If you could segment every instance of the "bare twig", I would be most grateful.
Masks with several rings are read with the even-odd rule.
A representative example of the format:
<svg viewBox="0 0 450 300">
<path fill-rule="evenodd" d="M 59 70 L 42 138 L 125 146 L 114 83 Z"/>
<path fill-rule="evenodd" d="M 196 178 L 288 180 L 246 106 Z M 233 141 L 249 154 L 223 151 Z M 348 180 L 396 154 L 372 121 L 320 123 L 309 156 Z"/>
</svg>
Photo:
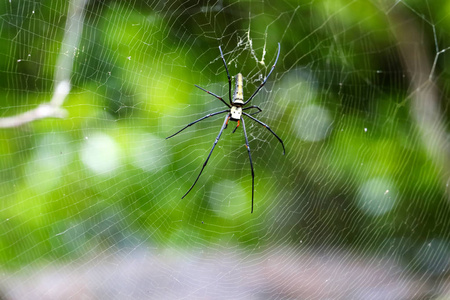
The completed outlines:
<svg viewBox="0 0 450 300">
<path fill-rule="evenodd" d="M 70 78 L 72 71 L 74 58 L 77 54 L 79 42 L 82 32 L 84 17 L 84 8 L 88 0 L 71 0 L 69 8 L 64 37 L 61 46 L 61 50 L 56 64 L 55 73 L 55 86 L 52 98 L 48 103 L 41 104 L 36 108 L 21 114 L 9 117 L 0 118 L 0 128 L 15 127 L 37 120 L 50 117 L 57 118 L 63 118 L 67 116 L 67 111 L 61 107 L 65 100 L 71 89 Z"/>
</svg>

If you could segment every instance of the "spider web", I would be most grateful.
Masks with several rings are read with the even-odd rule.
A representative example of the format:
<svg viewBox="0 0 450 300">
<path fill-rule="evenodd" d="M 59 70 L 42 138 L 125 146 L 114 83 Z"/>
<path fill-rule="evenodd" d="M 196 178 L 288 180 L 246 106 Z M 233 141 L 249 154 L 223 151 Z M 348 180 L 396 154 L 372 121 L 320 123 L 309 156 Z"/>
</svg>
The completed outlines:
<svg viewBox="0 0 450 300">
<path fill-rule="evenodd" d="M 449 234 L 449 81 L 448 64 L 450 5 L 443 1 L 165 1 L 18 1 L 0 2 L 1 19 L 0 44 L 1 65 L 0 148 L 0 256 L 2 269 L 0 297 L 7 299 L 116 298 L 145 299 L 284 299 L 423 299 L 449 296 L 450 239 Z M 234 134 L 234 122 L 224 132 L 195 188 L 181 200 L 196 178 L 218 134 L 225 115 L 210 117 L 168 140 L 164 139 L 194 120 L 227 108 L 217 99 L 194 87 L 194 83 L 228 100 L 228 81 L 218 47 L 222 47 L 231 76 L 243 73 L 245 100 L 261 84 L 274 62 L 279 42 L 282 48 L 278 64 L 262 90 L 250 103 L 264 110 L 255 116 L 281 136 L 286 146 L 286 156 L 277 140 L 268 130 L 247 118 L 246 124 L 255 171 L 255 211 L 251 214 L 251 171 L 241 125 Z"/>
</svg>

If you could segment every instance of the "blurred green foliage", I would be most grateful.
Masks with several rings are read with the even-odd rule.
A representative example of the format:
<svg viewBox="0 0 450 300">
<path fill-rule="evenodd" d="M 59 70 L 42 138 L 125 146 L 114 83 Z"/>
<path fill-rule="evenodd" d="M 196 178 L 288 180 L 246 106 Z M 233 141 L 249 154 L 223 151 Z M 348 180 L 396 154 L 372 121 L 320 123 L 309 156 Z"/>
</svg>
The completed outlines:
<svg viewBox="0 0 450 300">
<path fill-rule="evenodd" d="M 420 246 L 431 238 L 449 243 L 446 230 L 448 211 L 447 192 L 442 184 L 440 166 L 436 166 L 425 150 L 410 113 L 409 92 L 410 82 L 399 55 L 388 12 L 380 5 L 367 1 L 278 1 L 274 4 L 256 1 L 204 2 L 203 6 L 191 1 L 156 2 L 94 1 L 87 5 L 83 34 L 79 48 L 65 55 L 74 55 L 73 88 L 64 105 L 70 116 L 64 120 L 44 119 L 16 128 L 0 129 L 0 261 L 4 267 L 20 267 L 34 261 L 70 259 L 75 256 L 145 243 L 166 246 L 200 247 L 209 243 L 224 245 L 239 244 L 265 247 L 273 243 L 302 245 L 327 245 L 383 251 L 392 242 Z M 68 10 L 66 1 L 5 1 L 1 4 L 2 20 L 0 55 L 1 116 L 7 116 L 26 111 L 50 99 L 54 88 L 53 78 Z M 266 88 L 258 97 L 258 104 L 264 109 L 259 118 L 270 125 L 286 142 L 287 155 L 283 158 L 280 147 L 270 134 L 247 121 L 256 169 L 255 213 L 250 215 L 251 183 L 250 172 L 241 132 L 233 135 L 226 133 L 195 188 L 185 200 L 179 199 L 191 185 L 213 142 L 223 118 L 202 122 L 176 138 L 165 141 L 165 137 L 195 119 L 221 108 L 220 102 L 196 89 L 192 84 L 199 84 L 223 96 L 227 90 L 226 76 L 217 46 L 222 45 L 232 75 L 241 71 L 247 79 L 245 94 L 249 95 L 255 89 L 273 61 L 278 41 L 282 48 L 279 63 Z M 418 43 L 430 50 L 448 45 L 450 5 L 406 0 L 407 5 L 391 8 L 402 10 L 427 33 Z M 392 210 L 385 214 L 370 215 L 358 206 L 362 186 L 372 177 L 389 183 L 395 201 Z M 310 111 L 322 111 L 332 122 L 324 138 L 317 141 L 303 139 L 304 121 L 315 122 L 320 117 Z M 102 154 L 114 149 L 110 165 L 92 164 L 100 170 L 112 168 L 111 172 L 94 172 L 85 160 L 102 145 L 95 144 L 95 138 L 110 146 Z M 438 84 L 445 98 L 448 94 L 447 62 L 442 55 L 437 62 Z M 265 65 L 255 60 L 251 50 L 260 58 L 264 49 Z M 414 253 L 404 250 L 399 255 L 408 260 Z M 441 108 L 448 113 L 448 101 Z"/>
</svg>

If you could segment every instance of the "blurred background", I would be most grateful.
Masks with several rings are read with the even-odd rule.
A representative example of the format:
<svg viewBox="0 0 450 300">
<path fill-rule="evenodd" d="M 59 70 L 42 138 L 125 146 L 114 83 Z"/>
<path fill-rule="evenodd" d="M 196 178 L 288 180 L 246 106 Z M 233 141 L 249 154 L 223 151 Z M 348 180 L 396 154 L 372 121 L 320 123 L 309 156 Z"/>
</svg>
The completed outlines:
<svg viewBox="0 0 450 300">
<path fill-rule="evenodd" d="M 0 6 L 0 299 L 9 299 L 355 299 L 447 299 L 450 295 L 450 195 L 449 98 L 450 2 L 422 0 L 260 1 L 92 1 L 86 0 L 54 1 L 2 0 Z M 278 42 L 281 46 L 280 58 L 266 85 L 250 103 L 264 110 L 256 116 L 283 139 L 287 155 L 269 131 L 247 118 L 246 125 L 255 171 L 255 209 L 251 215 L 251 173 L 242 127 L 232 134 L 233 123 L 224 132 L 194 190 L 181 200 L 197 176 L 223 123 L 223 115 L 208 118 L 168 140 L 164 139 L 204 115 L 225 109 L 222 102 L 195 87 L 194 83 L 228 99 L 228 81 L 218 46 L 222 48 L 231 75 L 244 74 L 244 98 L 248 98 L 265 79 L 275 60 Z"/>
</svg>

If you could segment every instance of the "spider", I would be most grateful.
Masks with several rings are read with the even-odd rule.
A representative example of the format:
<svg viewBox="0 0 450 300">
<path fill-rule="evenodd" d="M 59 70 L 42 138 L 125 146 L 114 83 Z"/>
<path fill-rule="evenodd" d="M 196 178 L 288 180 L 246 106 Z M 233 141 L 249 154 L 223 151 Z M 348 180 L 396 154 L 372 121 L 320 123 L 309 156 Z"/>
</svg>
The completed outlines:
<svg viewBox="0 0 450 300">
<path fill-rule="evenodd" d="M 232 133 L 234 133 L 241 123 L 243 129 L 245 140 L 245 145 L 247 149 L 251 168 L 252 182 L 252 192 L 251 213 L 253 213 L 254 199 L 254 172 L 251 154 L 244 120 L 243 116 L 245 116 L 267 129 L 276 137 L 283 147 L 283 156 L 285 153 L 285 148 L 283 142 L 269 126 L 255 118 L 252 115 L 262 112 L 262 109 L 255 105 L 245 107 L 256 95 L 266 83 L 268 78 L 274 69 L 278 60 L 280 52 L 280 43 L 278 43 L 278 53 L 274 63 L 269 73 L 264 80 L 252 95 L 244 102 L 243 91 L 243 77 L 241 73 L 238 73 L 235 77 L 235 87 L 233 97 L 231 97 L 231 79 L 221 47 L 219 45 L 219 51 L 227 73 L 229 90 L 229 104 L 221 97 L 197 85 L 194 86 L 213 96 L 224 103 L 228 108 L 228 109 L 208 114 L 205 116 L 197 120 L 190 123 L 177 132 L 167 137 L 166 140 L 176 135 L 187 128 L 201 121 L 210 117 L 225 113 L 227 113 L 219 133 L 196 179 L 190 188 L 182 197 L 182 199 L 192 190 L 200 177 L 210 158 L 213 151 L 221 136 L 224 129 L 226 129 L 230 120 L 238 123 Z M 250 109 L 256 109 L 259 111 L 249 114 L 245 112 L 245 111 Z"/>
</svg>

